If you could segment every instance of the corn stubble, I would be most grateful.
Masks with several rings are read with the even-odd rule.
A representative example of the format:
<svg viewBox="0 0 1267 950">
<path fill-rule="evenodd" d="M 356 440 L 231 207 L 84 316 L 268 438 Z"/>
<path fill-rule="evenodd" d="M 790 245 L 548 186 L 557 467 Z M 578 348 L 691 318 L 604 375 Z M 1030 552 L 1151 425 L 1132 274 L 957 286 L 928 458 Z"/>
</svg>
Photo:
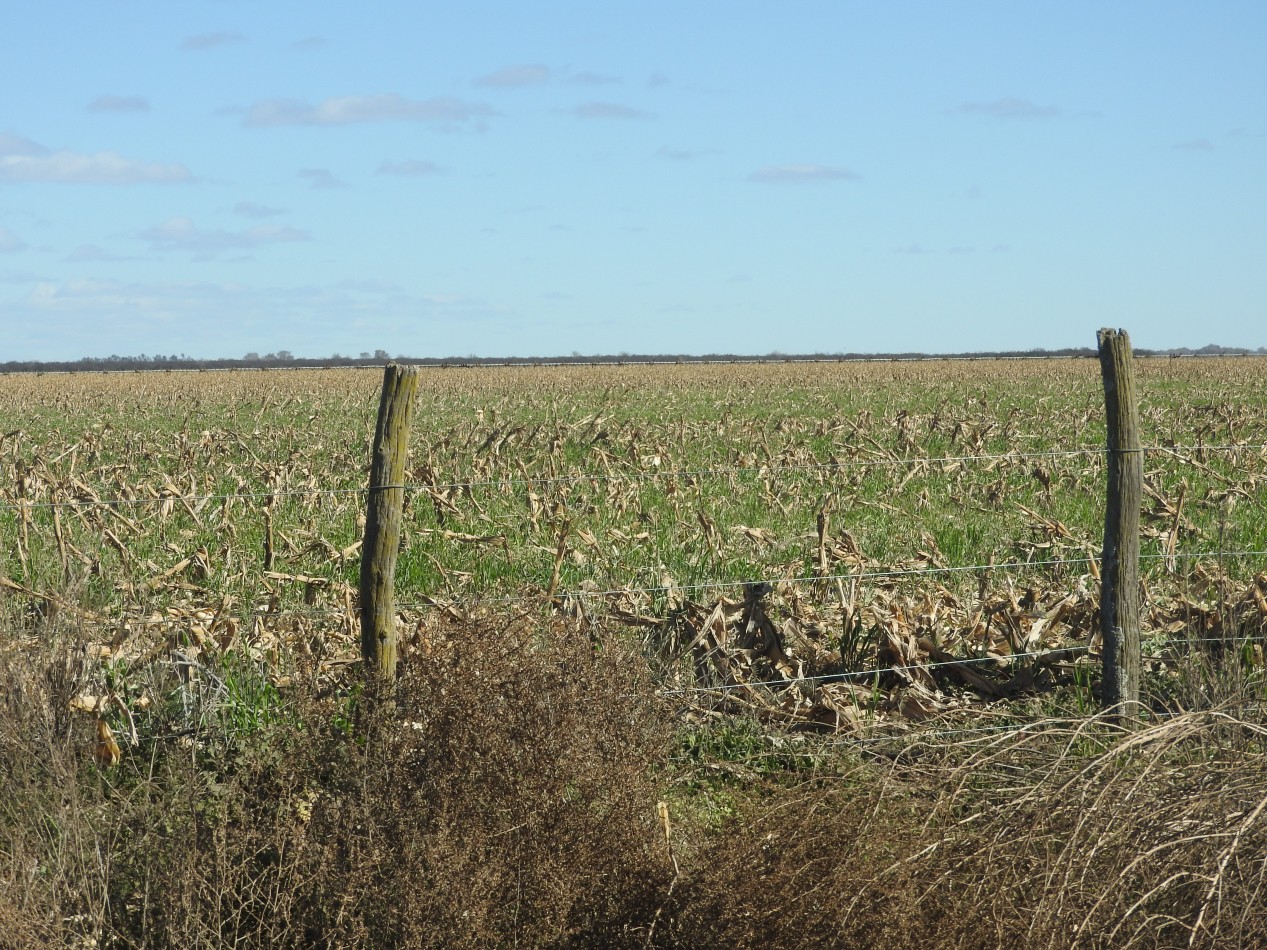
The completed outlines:
<svg viewBox="0 0 1267 950">
<path fill-rule="evenodd" d="M 391 719 L 372 720 L 358 703 L 356 579 L 378 374 L 349 371 L 0 377 L 0 598 L 8 709 L 1 776 L 26 802 L 0 815 L 1 872 L 19 897 L 0 906 L 34 945 L 81 936 L 119 945 L 209 945 L 227 919 L 245 945 L 569 945 L 757 945 L 925 942 L 942 946 L 1207 945 L 1265 934 L 1255 911 L 1264 873 L 1262 678 L 1267 589 L 1263 560 L 1216 553 L 1267 548 L 1267 365 L 1254 360 L 1140 362 L 1146 467 L 1144 642 L 1153 710 L 1169 714 L 1127 740 L 1099 721 L 1058 717 L 1095 710 L 1104 409 L 1095 362 L 437 369 L 424 376 L 415 421 L 398 589 L 405 677 Z M 753 722 L 755 747 L 721 744 L 701 759 L 694 738 Z M 54 807 L 42 783 L 69 782 L 83 800 Z M 43 807 L 60 816 L 56 832 L 35 817 Z M 90 867 L 91 850 L 114 856 L 104 870 Z M 154 874 L 124 856 L 140 848 Z M 433 895 L 424 914 L 409 893 Z M 1201 763 L 1224 780 L 1202 784 Z"/>
</svg>

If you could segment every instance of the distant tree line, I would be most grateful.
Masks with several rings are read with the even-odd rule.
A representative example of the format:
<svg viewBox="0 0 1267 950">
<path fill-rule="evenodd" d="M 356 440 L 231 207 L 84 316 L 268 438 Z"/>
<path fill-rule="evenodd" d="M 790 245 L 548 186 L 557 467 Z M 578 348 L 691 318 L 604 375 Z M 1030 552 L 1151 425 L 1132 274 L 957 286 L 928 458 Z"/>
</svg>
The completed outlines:
<svg viewBox="0 0 1267 950">
<path fill-rule="evenodd" d="M 700 354 L 649 354 L 585 355 L 575 352 L 565 356 L 541 357 L 414 357 L 403 355 L 392 357 L 386 350 L 365 351 L 356 356 L 336 354 L 323 358 L 298 357 L 286 350 L 261 354 L 252 351 L 237 359 L 198 359 L 184 354 L 90 357 L 74 361 L 11 361 L 0 363 L 0 373 L 36 372 L 171 371 L 289 368 L 320 368 L 383 365 L 390 361 L 426 366 L 457 366 L 575 364 L 832 361 L 1034 358 L 1095 358 L 1098 352 L 1090 347 L 1069 348 L 1051 350 L 1039 348 L 1022 351 L 989 351 L 934 354 L 919 352 L 878 353 L 830 353 L 788 354 L 777 352 L 761 355 L 724 353 Z M 1183 347 L 1164 350 L 1134 349 L 1139 357 L 1194 357 L 1267 355 L 1267 346 L 1255 350 L 1211 344 L 1197 349 Z"/>
</svg>

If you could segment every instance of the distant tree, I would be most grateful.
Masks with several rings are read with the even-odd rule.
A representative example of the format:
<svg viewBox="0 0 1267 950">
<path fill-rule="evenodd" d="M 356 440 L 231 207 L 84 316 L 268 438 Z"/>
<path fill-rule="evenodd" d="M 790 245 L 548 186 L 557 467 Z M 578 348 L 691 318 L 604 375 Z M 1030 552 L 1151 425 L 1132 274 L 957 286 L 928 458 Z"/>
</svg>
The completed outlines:
<svg viewBox="0 0 1267 950">
<path fill-rule="evenodd" d="M 243 359 L 247 361 L 257 361 L 261 358 L 257 352 L 251 351 L 244 355 Z"/>
<path fill-rule="evenodd" d="M 375 349 L 373 357 L 376 360 L 390 360 L 390 354 L 386 350 L 380 349 Z"/>
</svg>

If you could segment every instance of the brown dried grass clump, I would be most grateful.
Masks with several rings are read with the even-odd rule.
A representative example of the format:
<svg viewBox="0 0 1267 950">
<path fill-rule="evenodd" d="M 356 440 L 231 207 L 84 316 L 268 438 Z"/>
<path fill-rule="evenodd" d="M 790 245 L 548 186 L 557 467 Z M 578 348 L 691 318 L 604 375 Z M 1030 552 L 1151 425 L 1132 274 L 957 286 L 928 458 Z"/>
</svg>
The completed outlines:
<svg viewBox="0 0 1267 950">
<path fill-rule="evenodd" d="M 1267 726 L 1219 711 L 1182 716 L 1127 733 L 1102 720 L 1040 722 L 997 738 L 978 751 L 933 741 L 916 758 L 899 754 L 890 770 L 864 777 L 862 771 L 761 799 L 700 857 L 680 888 L 673 933 L 679 946 L 882 947 L 1208 947 L 1267 946 Z"/>
</svg>

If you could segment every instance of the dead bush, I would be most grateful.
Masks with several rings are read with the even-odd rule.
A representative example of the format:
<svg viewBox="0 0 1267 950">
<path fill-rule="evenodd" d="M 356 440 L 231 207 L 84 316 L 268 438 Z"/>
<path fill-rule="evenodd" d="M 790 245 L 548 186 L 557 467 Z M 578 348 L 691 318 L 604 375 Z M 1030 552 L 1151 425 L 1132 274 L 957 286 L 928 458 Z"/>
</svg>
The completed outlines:
<svg viewBox="0 0 1267 950">
<path fill-rule="evenodd" d="M 68 945 L 179 947 L 401 947 L 618 945 L 639 943 L 672 873 L 656 819 L 658 771 L 669 730 L 640 658 L 568 630 L 523 622 L 452 627 L 442 632 L 434 655 L 409 658 L 397 688 L 379 697 L 356 692 L 333 699 L 295 686 L 280 720 L 244 742 L 154 742 L 104 771 L 87 754 L 92 736 L 60 713 L 75 690 L 40 681 L 32 654 L 11 654 L 3 671 L 5 716 L 0 743 L 0 919 L 5 947 Z M 211 760 L 207 750 L 227 750 L 232 757 Z"/>
</svg>

